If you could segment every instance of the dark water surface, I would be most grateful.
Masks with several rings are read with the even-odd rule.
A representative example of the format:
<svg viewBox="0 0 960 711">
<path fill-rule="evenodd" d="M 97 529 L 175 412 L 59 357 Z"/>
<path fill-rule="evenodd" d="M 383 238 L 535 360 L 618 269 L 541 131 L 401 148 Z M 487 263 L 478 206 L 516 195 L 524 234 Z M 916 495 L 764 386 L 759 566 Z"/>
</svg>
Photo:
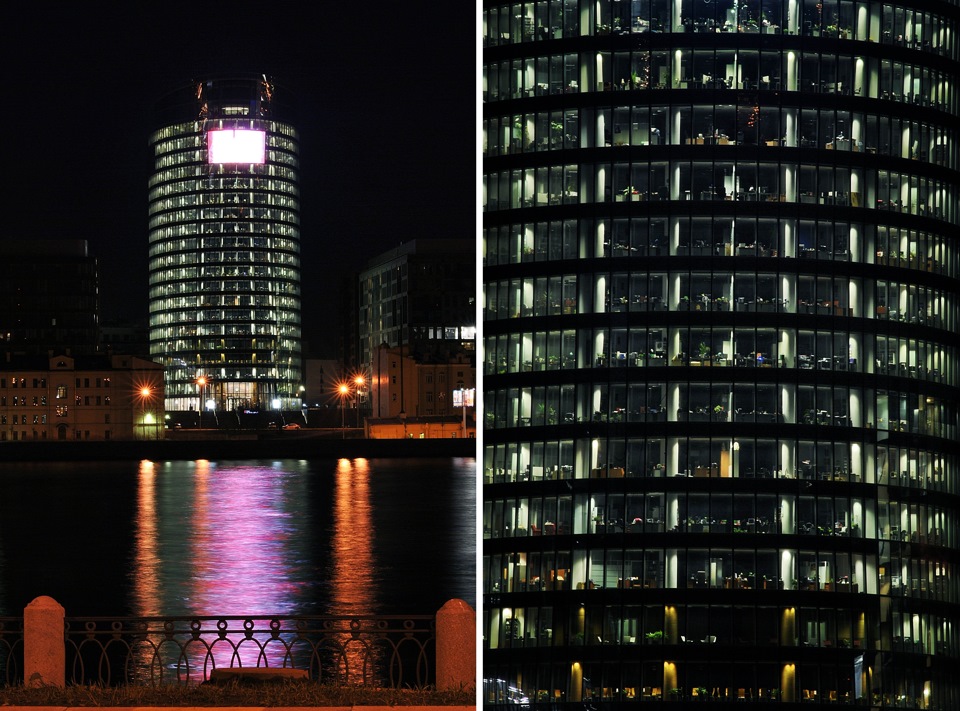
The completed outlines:
<svg viewBox="0 0 960 711">
<path fill-rule="evenodd" d="M 284 460 L 33 463 L 0 463 L 0 615 L 20 615 L 25 605 L 41 594 L 58 599 L 70 616 L 369 614 L 432 614 L 450 598 L 462 598 L 475 608 L 476 512 L 475 459 Z"/>
</svg>

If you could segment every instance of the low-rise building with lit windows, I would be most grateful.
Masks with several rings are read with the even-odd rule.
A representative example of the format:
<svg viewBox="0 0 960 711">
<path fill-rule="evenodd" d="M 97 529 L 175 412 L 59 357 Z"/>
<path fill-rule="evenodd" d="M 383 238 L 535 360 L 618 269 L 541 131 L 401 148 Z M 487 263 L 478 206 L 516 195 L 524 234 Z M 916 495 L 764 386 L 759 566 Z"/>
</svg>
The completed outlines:
<svg viewBox="0 0 960 711">
<path fill-rule="evenodd" d="M 406 426 L 416 421 L 427 424 L 436 423 L 427 429 L 419 428 L 425 437 L 442 436 L 475 436 L 475 414 L 476 368 L 468 354 L 462 353 L 446 362 L 420 362 L 402 353 L 401 349 L 382 346 L 375 351 L 369 381 L 370 415 L 367 423 L 370 436 L 384 438 L 413 436 L 414 429 Z M 460 425 L 452 427 L 448 424 L 454 421 Z"/>
<path fill-rule="evenodd" d="M 761 705 L 843 703 L 881 708 L 960 709 L 960 426 L 960 93 L 958 2 L 597 0 L 484 1 L 483 6 L 483 621 L 484 704 L 619 708 L 665 701 Z"/>
<path fill-rule="evenodd" d="M 154 440 L 164 438 L 164 388 L 163 367 L 159 364 L 131 355 L 75 356 L 57 354 L 49 356 L 30 356 L 12 357 L 0 363 L 0 442 L 39 440 L 59 441 Z"/>
</svg>

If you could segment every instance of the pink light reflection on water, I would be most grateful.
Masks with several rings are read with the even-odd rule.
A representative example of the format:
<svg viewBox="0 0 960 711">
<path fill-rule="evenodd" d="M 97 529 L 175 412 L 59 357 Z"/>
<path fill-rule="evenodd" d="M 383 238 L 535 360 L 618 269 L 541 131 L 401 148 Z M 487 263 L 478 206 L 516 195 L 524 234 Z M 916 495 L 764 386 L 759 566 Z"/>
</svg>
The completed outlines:
<svg viewBox="0 0 960 711">
<path fill-rule="evenodd" d="M 284 615 L 293 613 L 297 594 L 304 585 L 303 572 L 296 564 L 296 541 L 297 529 L 293 501 L 304 494 L 295 486 L 297 480 L 287 474 L 281 465 L 214 465 L 199 460 L 196 464 L 194 516 L 189 522 L 190 558 L 193 562 L 188 589 L 187 608 L 195 614 L 247 615 L 266 612 Z"/>
<path fill-rule="evenodd" d="M 135 615 L 255 616 L 266 614 L 290 615 L 296 609 L 298 592 L 305 586 L 305 573 L 296 562 L 296 502 L 304 500 L 304 493 L 295 485 L 304 478 L 291 476 L 278 463 L 259 465 L 214 464 L 201 460 L 191 463 L 166 463 L 158 474 L 155 463 L 145 461 L 140 464 L 135 552 L 137 575 L 134 583 Z M 246 640 L 241 633 L 219 641 L 212 633 L 210 654 L 196 641 L 188 647 L 191 677 L 201 681 L 204 667 L 217 666 L 284 666 L 286 651 L 282 643 L 264 634 Z M 177 648 L 168 644 L 161 655 L 168 670 L 176 669 Z M 261 617 L 256 622 L 256 630 L 267 629 L 269 622 Z M 204 623 L 204 628 L 216 629 L 214 623 Z M 241 624 L 231 620 L 231 628 Z"/>
</svg>

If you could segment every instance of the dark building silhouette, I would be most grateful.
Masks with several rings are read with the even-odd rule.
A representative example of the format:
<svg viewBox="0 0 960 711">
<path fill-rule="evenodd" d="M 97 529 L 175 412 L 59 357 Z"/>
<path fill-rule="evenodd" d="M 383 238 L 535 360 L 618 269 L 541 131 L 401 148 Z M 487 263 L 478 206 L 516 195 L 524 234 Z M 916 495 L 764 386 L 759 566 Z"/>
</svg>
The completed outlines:
<svg viewBox="0 0 960 711">
<path fill-rule="evenodd" d="M 960 271 L 958 3 L 918 3 L 698 0 L 483 2 L 484 477 L 483 670 L 485 704 L 604 708 L 665 701 L 772 706 L 841 703 L 883 708 L 960 709 L 960 525 L 958 299 Z"/>
<path fill-rule="evenodd" d="M 372 437 L 410 436 L 446 436 L 447 432 L 441 424 L 451 413 L 464 411 L 453 407 L 454 399 L 475 385 L 476 295 L 476 243 L 468 239 L 423 239 L 410 241 L 370 259 L 357 280 L 357 350 L 361 371 L 369 384 L 362 388 L 364 399 L 359 405 L 369 413 L 368 431 Z M 402 426 L 407 417 L 420 417 L 423 432 Z M 468 428 L 448 423 L 455 435 L 464 436 Z M 392 427 L 390 418 L 399 418 L 400 426 Z M 437 427 L 428 424 L 432 417 Z"/>
<path fill-rule="evenodd" d="M 359 277 L 359 362 L 369 368 L 378 346 L 403 346 L 403 353 L 421 361 L 447 360 L 461 353 L 474 353 L 476 314 L 476 274 L 475 241 L 467 239 L 423 239 L 410 241 L 370 259 Z"/>
<path fill-rule="evenodd" d="M 90 253 L 86 240 L 71 239 L 31 240 L 25 239 L 5 239 L 0 242 L 0 351 L 8 354 L 45 355 L 51 352 L 85 355 L 97 353 L 99 340 L 98 262 Z"/>
</svg>

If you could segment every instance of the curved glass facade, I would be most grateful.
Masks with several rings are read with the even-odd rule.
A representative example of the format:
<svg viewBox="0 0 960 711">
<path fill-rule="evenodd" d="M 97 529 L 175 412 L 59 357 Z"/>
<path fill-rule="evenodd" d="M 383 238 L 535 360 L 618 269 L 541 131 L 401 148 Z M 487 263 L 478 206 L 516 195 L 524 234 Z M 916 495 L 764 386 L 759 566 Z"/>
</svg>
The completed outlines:
<svg viewBox="0 0 960 711">
<path fill-rule="evenodd" d="M 917 3 L 699 0 L 542 0 L 483 3 L 484 521 L 483 591 L 484 701 L 488 704 L 687 702 L 830 703 L 933 709 L 960 709 L 960 431 L 960 228 L 960 11 L 956 2 Z"/>
<path fill-rule="evenodd" d="M 229 410 L 267 408 L 299 409 L 301 377 L 300 328 L 299 137 L 289 118 L 290 109 L 274 95 L 280 93 L 266 77 L 210 80 L 193 84 L 171 93 L 157 106 L 161 125 L 149 139 L 155 166 L 150 182 L 150 355 L 166 366 L 166 410 L 192 410 L 204 400 L 204 409 Z M 211 142 L 222 139 L 225 150 L 250 145 L 252 141 L 253 155 L 218 155 Z"/>
</svg>

